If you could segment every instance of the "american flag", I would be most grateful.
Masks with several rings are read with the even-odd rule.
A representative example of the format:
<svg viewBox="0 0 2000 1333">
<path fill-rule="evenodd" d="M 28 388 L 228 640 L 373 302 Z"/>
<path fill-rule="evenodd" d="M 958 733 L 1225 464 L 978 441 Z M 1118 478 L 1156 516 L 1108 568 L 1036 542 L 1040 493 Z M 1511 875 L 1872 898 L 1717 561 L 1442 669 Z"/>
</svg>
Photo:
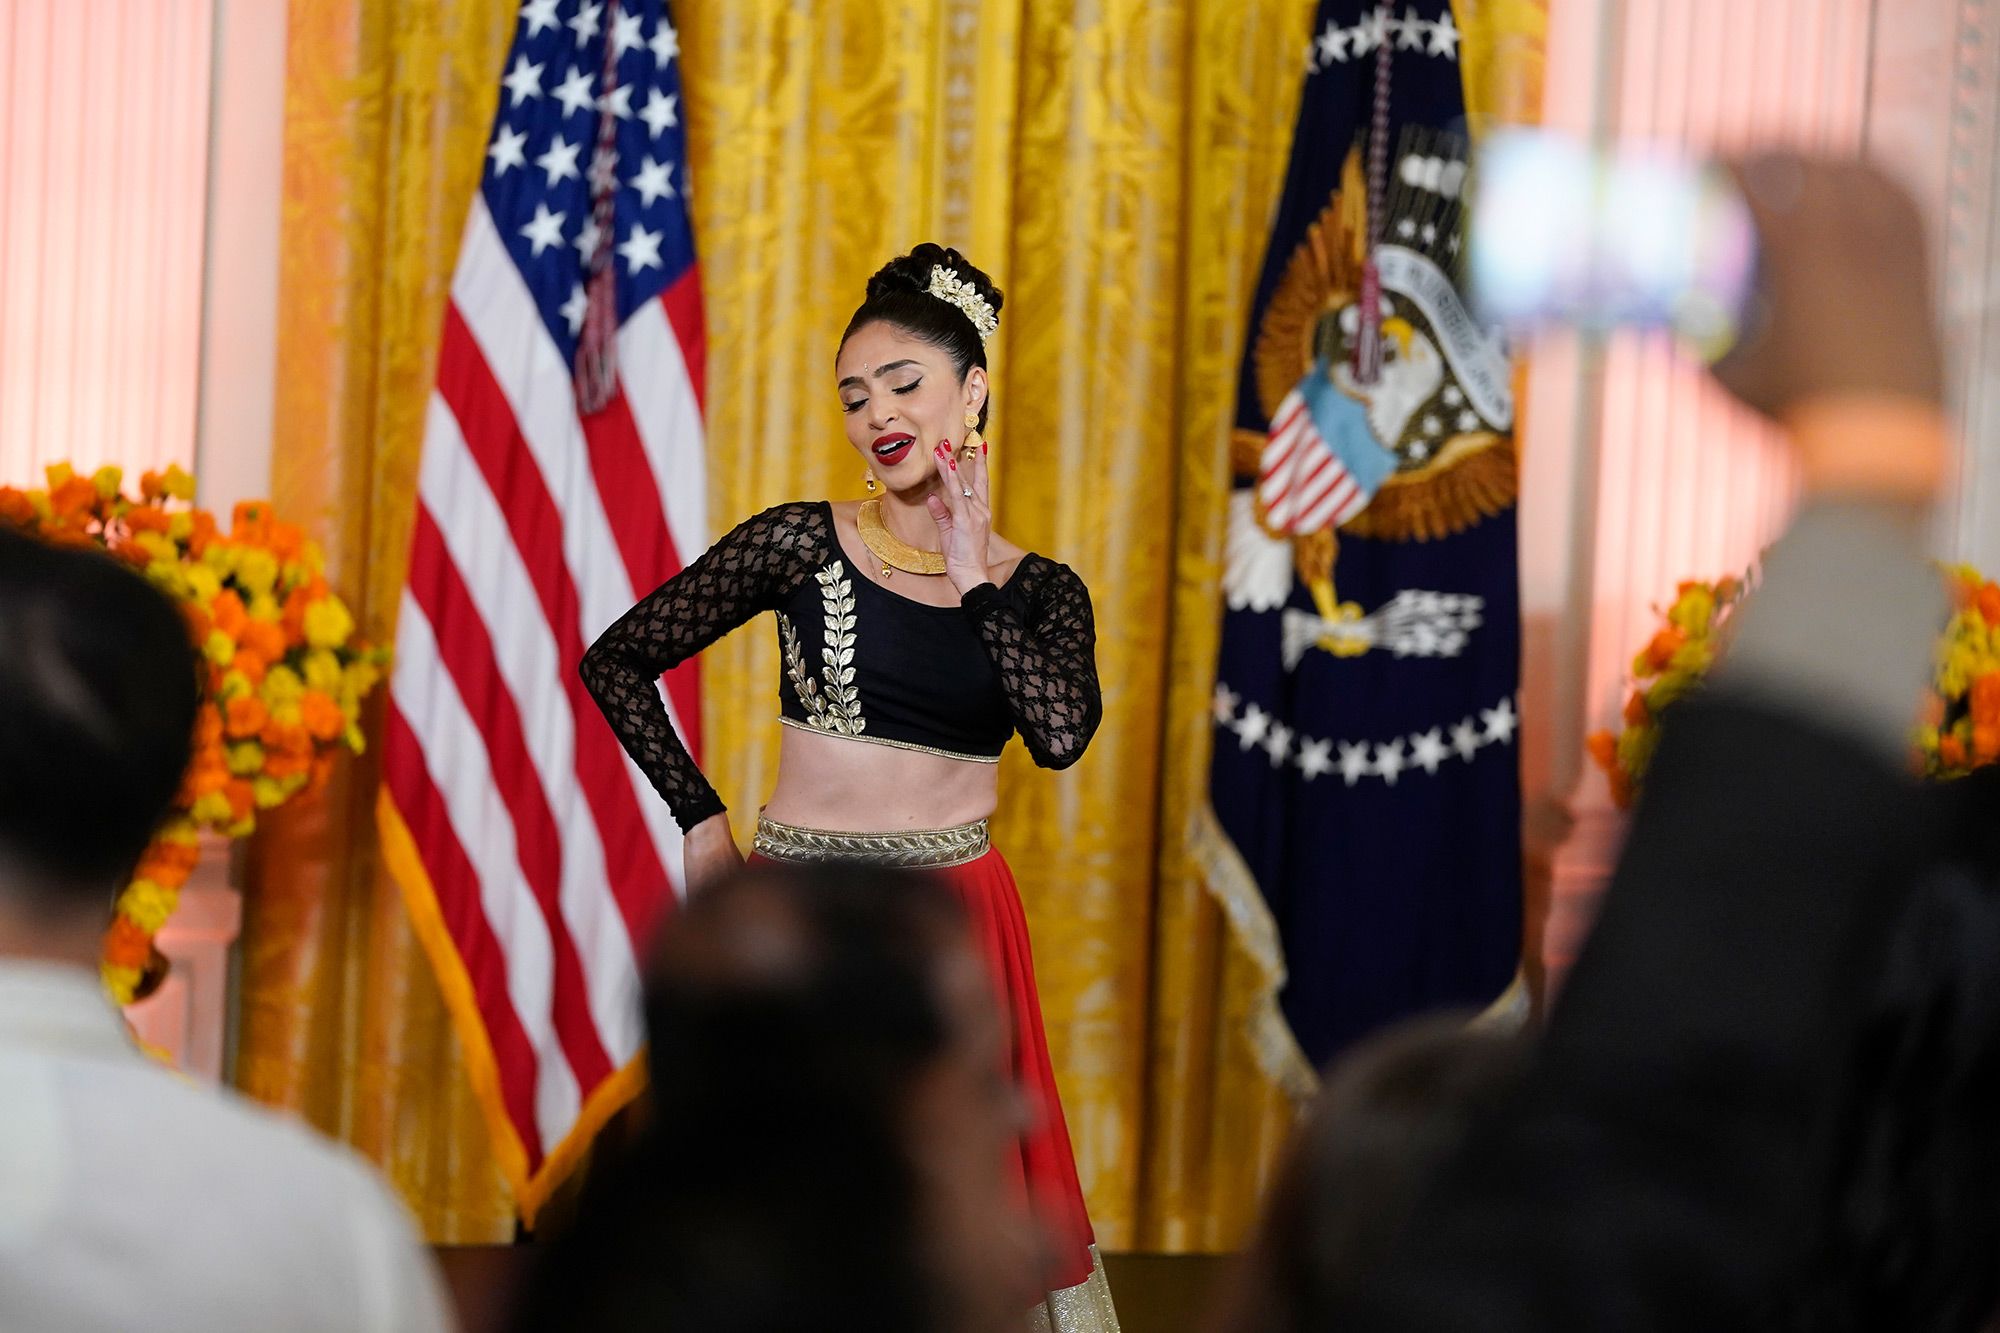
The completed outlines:
<svg viewBox="0 0 2000 1333">
<path fill-rule="evenodd" d="M 530 0 L 520 9 L 483 170 L 453 279 L 423 446 L 409 574 L 400 605 L 378 814 L 384 849 L 451 1008 L 503 1169 L 528 1220 L 640 1080 L 639 960 L 680 876 L 680 836 L 666 809 L 586 696 L 576 671 L 587 644 L 635 601 L 695 557 L 705 544 L 702 307 L 689 214 L 676 30 L 663 0 Z M 692 663 L 667 676 L 664 695 L 679 732 L 699 754 L 699 681 Z"/>
</svg>

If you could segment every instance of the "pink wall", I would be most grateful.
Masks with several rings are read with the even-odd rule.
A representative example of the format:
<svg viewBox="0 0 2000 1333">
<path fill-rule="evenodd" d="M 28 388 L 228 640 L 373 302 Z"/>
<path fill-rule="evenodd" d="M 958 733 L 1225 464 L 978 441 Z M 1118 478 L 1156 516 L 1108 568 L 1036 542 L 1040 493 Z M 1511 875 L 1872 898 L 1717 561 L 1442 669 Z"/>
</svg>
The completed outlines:
<svg viewBox="0 0 2000 1333">
<path fill-rule="evenodd" d="M 1529 394 L 1523 556 L 1529 680 L 1543 683 L 1527 700 L 1536 731 L 1526 750 L 1530 861 L 1546 901 L 1544 964 L 1556 980 L 1574 958 L 1613 858 L 1621 825 L 1602 782 L 1581 761 L 1584 734 L 1614 721 L 1628 683 L 1626 667 L 1680 580 L 1742 571 L 1781 527 L 1794 500 L 1790 463 L 1764 426 L 1734 405 L 1667 339 L 1629 337 L 1596 349 L 1556 343 L 1535 368 Z M 1874 0 L 1555 0 L 1548 76 L 1549 122 L 1569 129 L 1672 144 L 1700 154 L 1777 143 L 1833 151 L 1860 147 L 1868 103 Z"/>
<path fill-rule="evenodd" d="M 0 483 L 39 482 L 44 464 L 68 458 L 86 467 L 113 461 L 135 469 L 194 459 L 208 151 L 213 0 L 14 0 L 0 8 L 0 382 Z"/>
</svg>

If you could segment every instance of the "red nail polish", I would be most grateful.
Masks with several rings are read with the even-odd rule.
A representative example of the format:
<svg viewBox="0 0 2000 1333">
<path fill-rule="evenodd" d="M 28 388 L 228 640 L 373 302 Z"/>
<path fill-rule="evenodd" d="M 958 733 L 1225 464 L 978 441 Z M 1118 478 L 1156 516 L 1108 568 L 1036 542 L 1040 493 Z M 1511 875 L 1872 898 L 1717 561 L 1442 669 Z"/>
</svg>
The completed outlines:
<svg viewBox="0 0 2000 1333">
<path fill-rule="evenodd" d="M 982 441 L 981 448 L 981 455 L 982 457 L 986 456 L 989 451 L 990 447 L 988 443 Z"/>
<path fill-rule="evenodd" d="M 950 460 L 950 469 L 954 471 L 958 470 L 958 465 L 955 455 Z"/>
</svg>

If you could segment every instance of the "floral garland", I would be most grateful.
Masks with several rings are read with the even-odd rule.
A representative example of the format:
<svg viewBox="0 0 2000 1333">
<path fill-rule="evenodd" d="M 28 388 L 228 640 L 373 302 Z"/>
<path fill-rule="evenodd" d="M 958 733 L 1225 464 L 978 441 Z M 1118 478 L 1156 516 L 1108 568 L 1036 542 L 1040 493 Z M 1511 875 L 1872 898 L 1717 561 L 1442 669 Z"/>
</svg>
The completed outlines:
<svg viewBox="0 0 2000 1333">
<path fill-rule="evenodd" d="M 1927 778 L 1952 779 L 2000 759 L 2000 588 L 1968 565 L 1950 570 L 1956 610 L 1937 646 L 1935 672 L 1925 700 L 1924 720 L 1914 736 L 1915 764 Z M 1715 583 L 1683 582 L 1662 627 L 1632 663 L 1634 687 L 1624 710 L 1622 731 L 1598 731 L 1588 739 L 1591 758 L 1607 775 L 1615 803 L 1628 809 L 1636 799 L 1658 742 L 1661 715 L 1676 700 L 1698 688 L 1726 642 L 1729 621 L 1745 590 L 1743 580 L 1725 579 Z"/>
<path fill-rule="evenodd" d="M 86 479 L 62 463 L 48 468 L 46 490 L 0 489 L 0 519 L 57 543 L 101 546 L 135 566 L 178 601 L 207 666 L 204 700 L 199 705 L 191 764 L 168 818 L 120 895 L 100 967 L 106 988 L 119 1004 L 131 1003 L 157 965 L 153 938 L 172 913 L 198 858 L 199 834 L 208 828 L 238 839 L 254 831 L 257 815 L 325 782 L 338 750 L 364 751 L 359 719 L 363 701 L 379 682 L 388 655 L 356 639 L 354 617 L 325 582 L 323 555 L 294 525 L 277 521 L 263 501 L 237 504 L 228 533 L 221 532 L 211 514 L 192 507 L 195 479 L 177 467 L 142 475 L 137 498 L 123 495 L 121 469 L 105 467 Z"/>
</svg>

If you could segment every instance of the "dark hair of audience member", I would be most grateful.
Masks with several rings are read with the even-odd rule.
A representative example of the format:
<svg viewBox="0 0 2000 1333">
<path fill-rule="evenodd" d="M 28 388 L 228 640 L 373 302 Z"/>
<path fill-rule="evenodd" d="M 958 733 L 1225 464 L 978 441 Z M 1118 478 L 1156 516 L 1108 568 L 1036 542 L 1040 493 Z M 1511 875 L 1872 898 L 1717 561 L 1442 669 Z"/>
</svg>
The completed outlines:
<svg viewBox="0 0 2000 1333">
<path fill-rule="evenodd" d="M 1366 1041 L 1336 1063 L 1287 1155 L 1252 1247 L 1228 1283 L 1218 1327 L 1226 1333 L 1304 1333 L 1337 1326 L 1340 1311 L 1395 1242 L 1419 1201 L 1475 1124 L 1493 1112 L 1515 1089 L 1525 1068 L 1527 1045 L 1517 1036 L 1469 1026 L 1463 1015 L 1413 1020 Z"/>
<path fill-rule="evenodd" d="M 944 1297 L 928 1279 L 918 1218 L 918 1180 L 904 1145 L 909 1091 L 953 1039 L 938 981 L 939 958 L 965 934 L 958 902 L 927 880 L 880 867 L 753 867 L 702 892 L 668 926 L 647 1002 L 651 1088 L 643 1128 L 617 1159 L 595 1163 L 573 1227 L 554 1239 L 528 1291 L 517 1329 L 699 1329 L 707 1333 L 771 1333 L 791 1329 L 926 1330 L 936 1328 Z"/>
<path fill-rule="evenodd" d="M 109 910 L 116 884 L 138 861 L 178 788 L 190 758 L 195 714 L 200 699 L 199 665 L 184 618 L 168 597 L 127 566 L 95 549 L 54 546 L 0 526 L 0 880 L 27 909 L 52 912 Z"/>
<path fill-rule="evenodd" d="M 1803 1278 L 1771 1326 L 1799 1330 L 1921 1329 L 1934 1333 L 1990 1328 L 2000 1306 L 2000 998 L 2000 770 L 1987 769 L 1939 790 L 1954 827 L 1944 862 L 1919 874 L 1895 917 L 1886 952 L 1872 980 L 1860 980 L 1862 1000 L 1842 1094 L 1829 1109 L 1824 1195 L 1805 1201 Z"/>
</svg>

